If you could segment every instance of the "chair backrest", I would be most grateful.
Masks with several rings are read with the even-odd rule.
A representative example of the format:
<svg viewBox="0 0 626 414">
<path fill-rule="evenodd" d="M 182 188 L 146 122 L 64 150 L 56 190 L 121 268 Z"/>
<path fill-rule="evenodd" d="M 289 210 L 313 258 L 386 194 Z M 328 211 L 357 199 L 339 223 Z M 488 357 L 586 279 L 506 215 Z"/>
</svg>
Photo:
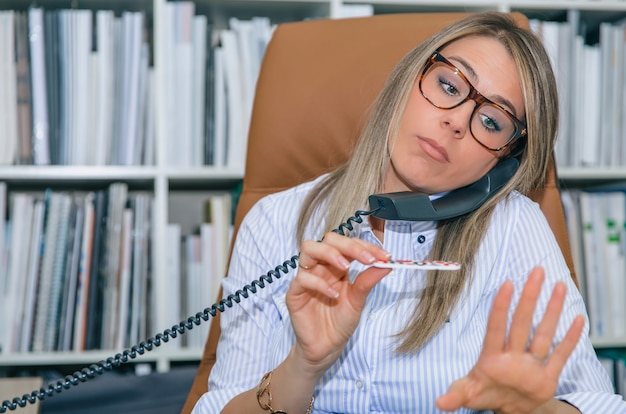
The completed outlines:
<svg viewBox="0 0 626 414">
<path fill-rule="evenodd" d="M 291 187 L 333 169 L 346 160 L 351 152 L 369 108 L 396 63 L 418 43 L 450 23 L 464 17 L 465 13 L 412 13 L 337 20 L 328 19 L 282 24 L 277 27 L 266 51 L 257 85 L 248 143 L 246 171 L 235 220 L 235 234 L 242 219 L 251 206 L 263 196 Z M 553 163 L 546 189 L 532 196 L 541 204 L 562 249 L 573 277 L 575 278 L 562 206 Z M 214 318 L 197 375 L 182 413 L 189 413 L 197 400 L 207 389 L 208 375 L 215 360 L 215 353 L 220 331 L 219 318 Z M 528 28 L 528 20 L 522 14 L 512 13 L 519 25 Z"/>
</svg>

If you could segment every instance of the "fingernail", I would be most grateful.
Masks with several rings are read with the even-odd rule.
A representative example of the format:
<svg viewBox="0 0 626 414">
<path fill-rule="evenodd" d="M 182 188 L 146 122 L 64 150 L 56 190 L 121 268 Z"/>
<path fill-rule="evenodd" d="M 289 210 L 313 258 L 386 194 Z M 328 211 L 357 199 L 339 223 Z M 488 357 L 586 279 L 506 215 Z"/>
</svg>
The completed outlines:
<svg viewBox="0 0 626 414">
<path fill-rule="evenodd" d="M 338 298 L 339 296 L 339 292 L 334 289 L 335 288 L 329 287 L 327 291 L 329 296 L 330 297 L 334 299 Z"/>
<path fill-rule="evenodd" d="M 374 256 L 369 252 L 367 251 L 363 251 L 360 255 L 362 261 L 366 263 L 372 263 L 376 260 Z"/>
<path fill-rule="evenodd" d="M 346 269 L 347 269 L 350 267 L 350 263 L 345 257 L 341 256 L 338 258 L 338 262 L 340 266 Z"/>
</svg>

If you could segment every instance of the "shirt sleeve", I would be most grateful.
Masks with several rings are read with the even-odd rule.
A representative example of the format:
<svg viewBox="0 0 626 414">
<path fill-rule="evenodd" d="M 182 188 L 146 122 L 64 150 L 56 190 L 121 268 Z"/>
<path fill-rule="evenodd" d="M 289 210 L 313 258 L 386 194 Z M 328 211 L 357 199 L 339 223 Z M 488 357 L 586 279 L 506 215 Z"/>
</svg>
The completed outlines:
<svg viewBox="0 0 626 414">
<path fill-rule="evenodd" d="M 288 273 L 281 272 L 280 281 L 274 275 L 271 283 L 264 282 L 265 288 L 256 287 L 256 294 L 250 291 L 247 299 L 240 294 L 241 300 L 225 310 L 220 319 L 221 331 L 217 351 L 217 359 L 209 378 L 209 391 L 203 395 L 194 408 L 194 414 L 219 412 L 233 397 L 254 387 L 266 372 L 272 369 L 272 332 L 281 326 L 287 318 L 286 308 L 278 306 L 273 297 L 283 297 L 289 285 L 288 281 L 295 275 L 295 270 L 290 268 Z M 251 209 L 241 224 L 234 246 L 227 278 L 222 283 L 225 298 L 232 295 L 277 267 L 297 253 L 294 234 L 295 229 L 285 225 L 296 221 L 296 208 L 285 211 L 273 202 L 274 198 L 262 200 Z M 280 221 L 277 215 L 280 210 Z"/>
</svg>

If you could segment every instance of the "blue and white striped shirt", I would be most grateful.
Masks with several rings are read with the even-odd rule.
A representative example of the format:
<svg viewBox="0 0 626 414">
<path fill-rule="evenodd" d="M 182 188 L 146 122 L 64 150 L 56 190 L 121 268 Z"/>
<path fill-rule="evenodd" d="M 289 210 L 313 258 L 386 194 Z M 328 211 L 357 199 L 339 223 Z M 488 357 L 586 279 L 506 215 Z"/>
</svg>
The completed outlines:
<svg viewBox="0 0 626 414">
<path fill-rule="evenodd" d="M 540 265 L 546 269 L 546 278 L 534 319 L 534 327 L 540 321 L 555 282 L 561 280 L 567 283 L 568 295 L 556 334 L 556 341 L 562 340 L 575 315 L 586 314 L 583 300 L 572 280 L 557 243 L 538 205 L 515 192 L 507 202 L 502 202 L 497 208 L 479 252 L 472 284 L 465 292 L 447 323 L 419 352 L 407 355 L 395 353 L 396 334 L 404 328 L 416 304 L 418 293 L 425 283 L 424 270 L 395 270 L 376 285 L 370 294 L 359 325 L 339 359 L 316 385 L 314 413 L 438 413 L 434 400 L 446 392 L 451 383 L 467 374 L 479 356 L 494 295 L 505 280 L 512 280 L 516 288 L 509 318 L 512 314 L 527 276 L 533 267 Z M 216 414 L 236 395 L 255 387 L 263 375 L 281 363 L 294 343 L 294 336 L 285 302 L 285 293 L 296 271 L 292 271 L 221 315 L 221 333 L 216 362 L 209 380 L 209 390 L 194 407 L 194 414 Z M 231 294 L 297 253 L 299 248 L 294 236 L 298 214 L 302 201 L 314 183 L 310 182 L 264 198 L 251 209 L 241 225 L 235 245 L 228 276 L 223 283 L 225 295 Z M 568 401 L 584 413 L 626 413 L 626 402 L 614 393 L 608 376 L 598 359 L 588 338 L 588 323 L 581 339 L 561 374 L 556 397 Z M 386 221 L 383 247 L 397 259 L 423 259 L 428 256 L 437 230 L 433 222 Z M 359 229 L 359 238 L 380 244 L 365 220 Z M 353 278 L 360 272 L 361 265 L 354 263 L 350 272 Z M 476 412 L 462 408 L 461 413 Z"/>
</svg>

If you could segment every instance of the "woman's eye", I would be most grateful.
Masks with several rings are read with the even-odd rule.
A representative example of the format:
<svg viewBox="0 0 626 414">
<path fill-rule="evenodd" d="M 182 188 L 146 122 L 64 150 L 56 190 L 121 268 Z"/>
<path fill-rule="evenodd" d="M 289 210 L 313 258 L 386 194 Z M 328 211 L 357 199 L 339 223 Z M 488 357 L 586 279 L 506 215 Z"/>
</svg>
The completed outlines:
<svg viewBox="0 0 626 414">
<path fill-rule="evenodd" d="M 495 119 L 489 117 L 485 115 L 481 115 L 481 123 L 486 130 L 490 132 L 500 132 L 501 130 L 500 126 Z"/>
<path fill-rule="evenodd" d="M 444 79 L 440 79 L 439 81 L 441 89 L 447 94 L 452 96 L 457 95 L 459 93 L 456 87 L 452 84 Z"/>
</svg>

